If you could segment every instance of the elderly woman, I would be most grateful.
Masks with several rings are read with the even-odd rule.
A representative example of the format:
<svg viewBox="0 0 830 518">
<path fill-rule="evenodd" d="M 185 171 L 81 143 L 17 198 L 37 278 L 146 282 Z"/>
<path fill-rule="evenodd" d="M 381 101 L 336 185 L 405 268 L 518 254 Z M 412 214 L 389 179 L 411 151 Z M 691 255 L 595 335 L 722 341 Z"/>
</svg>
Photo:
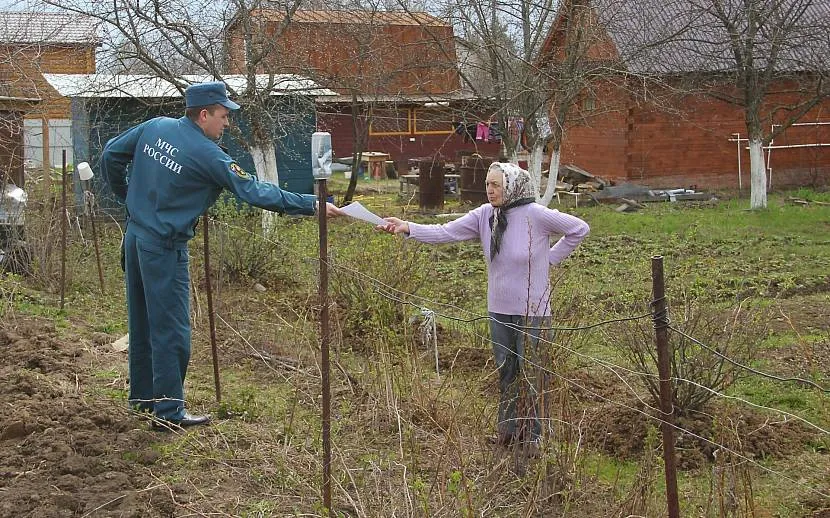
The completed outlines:
<svg viewBox="0 0 830 518">
<path fill-rule="evenodd" d="M 537 204 L 532 180 L 528 172 L 511 163 L 492 163 L 486 178 L 486 191 L 489 202 L 444 225 L 428 225 L 411 223 L 392 217 L 385 218 L 387 224 L 378 228 L 394 234 L 401 233 L 420 242 L 441 243 L 480 239 L 488 271 L 488 308 L 494 357 L 499 369 L 500 399 L 496 441 L 504 446 L 520 441 L 538 445 L 541 429 L 534 404 L 533 415 L 521 416 L 521 420 L 530 424 L 529 434 L 517 417 L 517 404 L 522 366 L 528 346 L 536 348 L 541 328 L 551 325 L 549 268 L 565 259 L 589 233 L 589 226 L 581 219 Z M 554 235 L 561 236 L 551 248 L 551 239 Z M 526 387 L 534 395 L 535 388 L 529 382 Z"/>
</svg>

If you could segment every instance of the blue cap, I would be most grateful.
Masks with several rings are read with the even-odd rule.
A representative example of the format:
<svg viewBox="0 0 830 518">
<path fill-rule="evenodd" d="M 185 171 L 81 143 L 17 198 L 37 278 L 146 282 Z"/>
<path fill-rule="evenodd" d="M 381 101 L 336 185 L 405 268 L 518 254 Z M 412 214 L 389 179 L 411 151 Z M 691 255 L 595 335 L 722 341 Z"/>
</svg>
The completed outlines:
<svg viewBox="0 0 830 518">
<path fill-rule="evenodd" d="M 216 81 L 191 85 L 185 90 L 186 108 L 207 106 L 215 104 L 219 104 L 231 110 L 236 110 L 240 108 L 240 105 L 228 99 L 226 87 L 223 82 Z"/>
</svg>

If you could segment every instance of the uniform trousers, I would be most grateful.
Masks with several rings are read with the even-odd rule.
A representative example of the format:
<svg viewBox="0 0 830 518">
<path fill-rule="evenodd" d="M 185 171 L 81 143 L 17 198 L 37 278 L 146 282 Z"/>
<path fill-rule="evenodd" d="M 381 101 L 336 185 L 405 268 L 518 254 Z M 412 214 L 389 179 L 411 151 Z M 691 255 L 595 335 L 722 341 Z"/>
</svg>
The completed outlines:
<svg viewBox="0 0 830 518">
<path fill-rule="evenodd" d="M 130 404 L 134 409 L 153 412 L 157 418 L 172 421 L 182 420 L 185 412 L 183 387 L 190 357 L 191 332 L 190 319 L 189 279 L 187 242 L 160 239 L 133 222 L 128 222 L 124 240 L 126 291 L 128 302 L 129 340 Z"/>
</svg>

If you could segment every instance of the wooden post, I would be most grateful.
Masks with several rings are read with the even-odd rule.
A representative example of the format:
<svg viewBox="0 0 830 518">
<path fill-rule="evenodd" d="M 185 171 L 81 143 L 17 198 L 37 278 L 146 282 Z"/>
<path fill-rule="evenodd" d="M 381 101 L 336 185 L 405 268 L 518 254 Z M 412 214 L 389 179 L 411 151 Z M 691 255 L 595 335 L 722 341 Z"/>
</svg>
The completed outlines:
<svg viewBox="0 0 830 518">
<path fill-rule="evenodd" d="M 101 293 L 103 296 L 105 293 L 105 287 L 99 246 L 96 227 L 94 209 L 94 197 L 90 190 L 89 193 L 89 198 L 88 207 L 92 233 L 97 265 L 97 268 Z M 84 196 L 86 199 L 86 192 Z"/>
<path fill-rule="evenodd" d="M 653 304 L 653 319 L 656 337 L 658 364 L 660 398 L 661 424 L 665 470 L 666 494 L 669 518 L 680 518 L 675 455 L 673 400 L 673 389 L 671 379 L 671 355 L 668 339 L 668 333 L 667 306 L 665 296 L 663 261 L 663 256 L 652 256 Z"/>
</svg>

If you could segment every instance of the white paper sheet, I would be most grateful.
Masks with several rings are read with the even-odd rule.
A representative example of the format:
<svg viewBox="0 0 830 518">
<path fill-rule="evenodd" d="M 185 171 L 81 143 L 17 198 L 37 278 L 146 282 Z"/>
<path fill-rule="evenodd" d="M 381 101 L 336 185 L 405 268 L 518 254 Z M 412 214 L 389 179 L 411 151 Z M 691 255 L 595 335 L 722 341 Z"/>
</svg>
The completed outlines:
<svg viewBox="0 0 830 518">
<path fill-rule="evenodd" d="M 358 202 L 352 202 L 352 203 L 340 209 L 345 213 L 345 214 L 353 218 L 365 221 L 377 225 L 386 225 L 387 222 L 367 209 Z"/>
</svg>

